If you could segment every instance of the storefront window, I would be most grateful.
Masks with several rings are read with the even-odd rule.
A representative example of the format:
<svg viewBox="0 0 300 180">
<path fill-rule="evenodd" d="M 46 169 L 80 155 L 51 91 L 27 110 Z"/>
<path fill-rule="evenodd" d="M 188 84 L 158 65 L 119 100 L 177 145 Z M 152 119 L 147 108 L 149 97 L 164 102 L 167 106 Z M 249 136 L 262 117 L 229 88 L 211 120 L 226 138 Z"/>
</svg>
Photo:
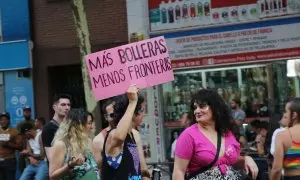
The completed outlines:
<svg viewBox="0 0 300 180">
<path fill-rule="evenodd" d="M 228 69 L 230 70 L 210 71 L 205 73 L 206 77 L 206 86 L 207 88 L 211 88 L 217 90 L 218 94 L 222 97 L 224 98 L 228 105 L 230 105 L 231 101 L 234 99 L 239 97 L 238 80 L 238 73 L 237 69 Z"/>
<path fill-rule="evenodd" d="M 175 79 L 173 82 L 169 83 L 163 85 L 164 109 L 164 132 L 166 152 L 166 158 L 170 159 L 174 158 L 172 154 L 172 144 L 177 137 L 183 129 L 183 124 L 181 120 L 185 113 L 189 111 L 190 107 L 191 94 L 201 88 L 203 83 L 202 80 L 202 72 L 186 72 L 184 73 L 175 73 Z"/>
<path fill-rule="evenodd" d="M 300 85 L 299 81 L 299 77 L 289 77 L 288 80 L 288 96 L 291 97 L 300 97 L 300 88 L 299 90 Z"/>
<path fill-rule="evenodd" d="M 267 117 L 268 115 L 268 93 L 267 76 L 266 67 L 255 67 L 251 68 L 247 68 L 241 69 L 242 83 L 240 86 L 240 92 L 241 108 L 245 111 L 246 115 L 247 118 L 256 117 Z"/>
<path fill-rule="evenodd" d="M 191 94 L 203 87 L 211 88 L 216 90 L 220 96 L 222 96 L 228 105 L 230 106 L 233 99 L 238 98 L 241 102 L 241 108 L 246 114 L 246 123 L 249 123 L 254 120 L 261 120 L 266 121 L 270 120 L 270 112 L 272 112 L 280 115 L 284 109 L 287 98 L 300 96 L 299 81 L 299 77 L 292 77 L 290 78 L 286 76 L 286 61 L 277 61 L 268 65 L 264 64 L 243 66 L 229 67 L 214 69 L 189 70 L 185 71 L 175 72 L 175 79 L 173 82 L 163 85 L 164 109 L 164 132 L 166 141 L 167 157 L 171 157 L 171 146 L 173 141 L 176 137 L 176 134 L 181 132 L 184 128 L 182 121 L 184 113 L 190 111 L 190 107 Z"/>
<path fill-rule="evenodd" d="M 189 111 L 189 105 L 192 93 L 201 88 L 202 86 L 202 77 L 201 72 L 191 72 L 193 73 L 175 74 L 175 80 L 171 83 L 165 84 L 163 87 L 164 106 L 165 118 L 165 122 L 168 121 L 179 121 L 181 117 L 184 113 Z"/>
<path fill-rule="evenodd" d="M 241 108 L 245 111 L 247 119 L 260 118 L 265 118 L 269 116 L 268 107 L 268 95 L 267 72 L 265 65 L 259 65 L 255 66 L 250 66 L 229 68 L 213 69 L 207 70 L 190 71 L 175 73 L 175 80 L 171 83 L 163 85 L 165 125 L 168 126 L 174 127 L 180 126 L 180 120 L 183 114 L 189 111 L 190 101 L 192 93 L 203 87 L 211 88 L 216 90 L 220 96 L 222 96 L 228 105 L 230 106 L 233 99 L 237 98 L 241 100 Z"/>
<path fill-rule="evenodd" d="M 292 97 L 298 97 L 300 96 L 299 87 L 299 78 L 297 77 L 287 77 L 287 61 L 285 60 L 283 61 L 278 61 L 273 63 L 274 84 L 275 95 L 274 97 L 276 104 L 277 112 L 282 113 L 284 110 L 285 105 L 288 99 Z"/>
</svg>

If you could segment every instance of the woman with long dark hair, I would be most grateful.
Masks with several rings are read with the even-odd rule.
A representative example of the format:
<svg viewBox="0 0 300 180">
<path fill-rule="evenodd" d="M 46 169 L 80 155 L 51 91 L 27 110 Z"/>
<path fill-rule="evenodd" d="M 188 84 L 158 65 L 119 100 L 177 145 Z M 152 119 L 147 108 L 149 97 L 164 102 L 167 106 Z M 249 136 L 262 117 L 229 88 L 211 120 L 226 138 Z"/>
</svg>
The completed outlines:
<svg viewBox="0 0 300 180">
<path fill-rule="evenodd" d="M 144 98 L 138 94 L 138 89 L 136 86 L 132 86 L 127 90 L 127 94 L 119 96 L 115 98 L 114 109 L 114 115 L 113 119 L 112 128 L 107 134 L 104 141 L 102 168 L 102 174 L 103 180 L 142 179 L 142 177 L 150 178 L 150 174 L 143 165 L 143 163 L 141 163 L 142 155 L 139 151 L 141 148 L 141 144 L 136 138 L 134 129 L 141 124 L 145 115 L 145 107 Z"/>
<path fill-rule="evenodd" d="M 191 102 L 191 112 L 192 110 L 194 124 L 184 130 L 178 139 L 175 152 L 175 160 L 173 176 L 173 180 L 194 179 L 192 180 L 201 179 L 208 179 L 206 178 L 215 179 L 238 180 L 243 178 L 241 172 L 232 167 L 240 160 L 243 159 L 246 165 L 245 167 L 247 171 L 250 170 L 255 179 L 257 172 L 257 167 L 252 158 L 248 157 L 240 158 L 240 145 L 236 139 L 232 131 L 234 125 L 229 108 L 223 99 L 214 90 L 202 89 L 193 95 Z"/>
<path fill-rule="evenodd" d="M 104 115 L 105 120 L 108 122 L 108 127 L 104 128 L 93 140 L 93 153 L 99 168 L 101 171 L 102 161 L 102 157 L 104 140 L 106 136 L 106 135 L 111 129 L 113 125 L 112 126 L 112 122 L 114 115 L 114 102 L 113 98 L 110 98 L 105 101 L 102 108 L 102 112 Z"/>
<path fill-rule="evenodd" d="M 284 115 L 290 123 L 288 129 L 284 131 L 280 132 L 276 135 L 275 146 L 275 150 L 273 163 L 272 167 L 271 178 L 273 180 L 281 180 L 281 174 L 282 168 L 284 171 L 284 180 L 296 180 L 300 179 L 300 130 L 299 132 L 300 126 L 300 98 L 295 98 L 288 102 L 285 107 L 285 111 Z"/>
</svg>

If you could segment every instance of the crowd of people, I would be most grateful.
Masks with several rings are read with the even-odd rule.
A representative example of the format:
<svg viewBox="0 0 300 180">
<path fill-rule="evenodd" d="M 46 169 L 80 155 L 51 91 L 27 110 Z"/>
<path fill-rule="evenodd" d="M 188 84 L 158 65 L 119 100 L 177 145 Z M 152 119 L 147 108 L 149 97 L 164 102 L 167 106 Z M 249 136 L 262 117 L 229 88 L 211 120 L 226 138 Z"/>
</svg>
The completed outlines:
<svg viewBox="0 0 300 180">
<path fill-rule="evenodd" d="M 145 115 L 145 99 L 138 93 L 139 88 L 134 85 L 129 87 L 126 94 L 110 98 L 105 101 L 102 110 L 103 114 L 109 125 L 96 135 L 93 115 L 85 110 L 71 108 L 71 98 L 67 95 L 63 94 L 56 97 L 53 103 L 54 117 L 47 123 L 44 118 L 31 119 L 31 107 L 24 107 L 24 119 L 14 128 L 10 127 L 10 115 L 5 112 L 0 115 L 0 178 L 6 180 L 14 180 L 18 168 L 22 173 L 20 179 L 24 180 L 35 179 L 40 180 L 47 179 L 108 180 L 151 180 L 151 173 L 147 166 L 143 151 L 139 128 Z M 266 145 L 268 130 L 268 123 L 259 121 L 252 121 L 250 129 L 244 126 L 245 114 L 239 107 L 240 102 L 237 98 L 233 100 L 231 109 L 217 92 L 207 89 L 201 89 L 192 96 L 191 100 L 190 113 L 185 117 L 190 120 L 184 123 L 186 128 L 180 135 L 176 133 L 176 140 L 172 145 L 172 158 L 174 158 L 173 179 L 178 180 L 223 179 L 221 180 L 263 179 L 260 173 L 262 169 L 254 159 L 253 153 L 258 157 L 268 157 L 269 163 L 269 173 L 266 178 L 277 180 L 284 176 L 285 179 L 300 179 L 300 132 L 298 128 L 300 121 L 300 99 L 293 99 L 286 104 L 285 111 L 280 122 L 281 127 L 273 133 L 270 151 Z"/>
</svg>

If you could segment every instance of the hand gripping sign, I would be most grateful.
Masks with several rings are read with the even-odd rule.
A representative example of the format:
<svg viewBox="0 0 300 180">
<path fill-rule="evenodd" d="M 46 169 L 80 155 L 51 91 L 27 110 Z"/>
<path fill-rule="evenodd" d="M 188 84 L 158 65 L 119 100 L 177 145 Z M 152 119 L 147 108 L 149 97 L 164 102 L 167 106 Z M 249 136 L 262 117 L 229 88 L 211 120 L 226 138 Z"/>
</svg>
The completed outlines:
<svg viewBox="0 0 300 180">
<path fill-rule="evenodd" d="M 94 53 L 90 54 L 86 56 L 86 62 L 89 72 L 90 80 L 94 95 L 97 101 L 125 93 L 130 85 L 135 84 L 140 88 L 145 88 L 150 87 L 172 81 L 174 80 L 174 76 L 168 51 L 164 37 L 158 37 L 154 38 L 129 44 Z"/>
</svg>

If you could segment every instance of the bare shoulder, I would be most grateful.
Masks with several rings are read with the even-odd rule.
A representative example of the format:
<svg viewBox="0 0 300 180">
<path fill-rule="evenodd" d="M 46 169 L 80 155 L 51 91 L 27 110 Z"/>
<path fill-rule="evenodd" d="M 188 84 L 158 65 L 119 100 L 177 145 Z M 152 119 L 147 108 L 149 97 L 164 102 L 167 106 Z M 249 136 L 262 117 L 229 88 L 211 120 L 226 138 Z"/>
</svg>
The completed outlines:
<svg viewBox="0 0 300 180">
<path fill-rule="evenodd" d="M 135 140 L 138 144 L 141 140 L 141 139 L 139 131 L 138 131 L 135 129 L 132 130 L 132 132 Z"/>
<path fill-rule="evenodd" d="M 105 139 L 105 137 L 101 132 L 93 139 L 93 143 L 104 143 Z M 115 132 L 115 129 L 114 129 L 110 131 L 108 138 L 109 139 L 112 137 Z"/>
<path fill-rule="evenodd" d="M 134 129 L 133 128 L 132 132 L 134 136 L 140 136 L 140 134 L 138 130 Z"/>
<path fill-rule="evenodd" d="M 277 143 L 288 144 L 289 142 L 285 140 L 289 140 L 290 138 L 290 136 L 288 130 L 285 130 L 280 132 L 276 135 L 276 139 L 275 140 Z"/>
<path fill-rule="evenodd" d="M 100 133 L 98 135 L 94 137 L 93 141 L 93 145 L 95 143 L 103 143 L 104 139 L 103 135 L 104 134 Z"/>
<path fill-rule="evenodd" d="M 53 148 L 57 150 L 65 150 L 66 148 L 66 146 L 64 142 L 59 140 L 60 141 L 55 141 L 53 145 Z"/>
<path fill-rule="evenodd" d="M 276 139 L 280 139 L 280 140 L 287 137 L 288 135 L 289 137 L 289 133 L 288 130 L 286 130 L 278 132 L 277 136 L 276 134 Z"/>
</svg>

